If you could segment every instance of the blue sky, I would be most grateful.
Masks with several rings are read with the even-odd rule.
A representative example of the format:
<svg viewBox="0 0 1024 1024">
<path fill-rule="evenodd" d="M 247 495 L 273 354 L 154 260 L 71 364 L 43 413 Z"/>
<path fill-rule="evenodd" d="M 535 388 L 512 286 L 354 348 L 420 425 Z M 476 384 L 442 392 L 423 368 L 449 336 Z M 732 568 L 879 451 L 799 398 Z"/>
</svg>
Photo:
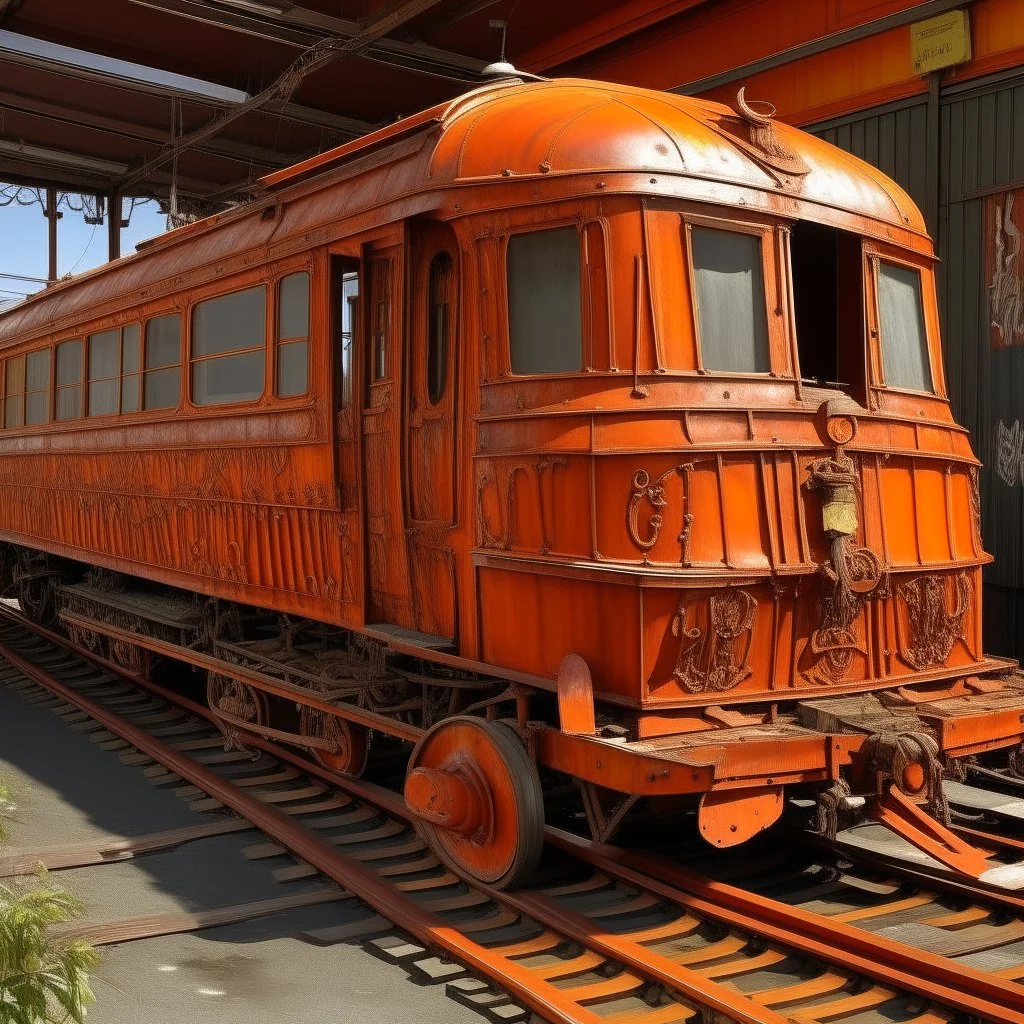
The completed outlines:
<svg viewBox="0 0 1024 1024">
<path fill-rule="evenodd" d="M 45 279 L 47 271 L 47 222 L 39 205 L 24 206 L 0 206 L 0 274 L 17 274 Z M 107 260 L 107 228 L 105 223 L 95 226 L 86 224 L 82 214 L 71 211 L 62 205 L 63 218 L 58 222 L 58 274 L 80 273 Z M 165 231 L 165 220 L 154 201 L 143 205 L 137 205 L 131 215 L 130 225 L 122 230 L 122 254 L 133 252 L 135 243 Z M 20 293 L 37 291 L 41 285 L 0 277 L 0 302 L 18 299 Z"/>
</svg>

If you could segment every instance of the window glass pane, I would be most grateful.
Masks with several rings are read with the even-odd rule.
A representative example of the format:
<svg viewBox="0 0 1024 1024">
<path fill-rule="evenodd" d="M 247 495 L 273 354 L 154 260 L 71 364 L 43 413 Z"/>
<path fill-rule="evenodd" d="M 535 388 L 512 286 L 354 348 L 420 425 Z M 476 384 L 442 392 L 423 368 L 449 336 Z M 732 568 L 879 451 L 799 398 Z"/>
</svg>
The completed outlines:
<svg viewBox="0 0 1024 1024">
<path fill-rule="evenodd" d="M 352 403 L 352 354 L 358 303 L 358 275 L 355 273 L 345 274 L 343 281 L 342 334 L 341 342 L 342 346 L 341 358 L 342 372 L 342 407 L 347 409 Z"/>
<path fill-rule="evenodd" d="M 699 332 L 703 362 L 706 369 L 728 372 L 768 372 L 770 368 L 767 337 L 767 327 L 760 239 L 756 236 L 699 227 L 692 228 L 692 247 Z"/>
<path fill-rule="evenodd" d="M 139 374 L 127 374 L 122 377 L 121 386 L 121 413 L 129 413 L 138 411 L 139 389 Z"/>
<path fill-rule="evenodd" d="M 115 377 L 118 373 L 118 359 L 119 331 L 113 330 L 90 336 L 88 340 L 88 372 L 89 380 Z"/>
<path fill-rule="evenodd" d="M 932 392 L 933 388 L 924 322 L 920 271 L 914 268 L 882 262 L 879 266 L 878 283 L 878 295 L 883 373 L 887 385 L 894 388 Z"/>
<path fill-rule="evenodd" d="M 512 373 L 533 374 L 578 371 L 582 369 L 582 313 L 580 287 L 580 237 L 574 226 L 512 236 L 508 242 L 507 265 L 511 363 Z"/>
<path fill-rule="evenodd" d="M 79 383 L 82 378 L 82 343 L 79 339 L 63 343 L 57 346 L 56 367 L 56 382 L 58 386 Z"/>
<path fill-rule="evenodd" d="M 192 358 L 260 346 L 265 343 L 265 312 L 266 288 L 261 286 L 207 300 L 196 305 L 193 312 Z"/>
<path fill-rule="evenodd" d="M 88 416 L 112 415 L 118 413 L 119 379 L 115 377 L 110 379 L 90 382 L 89 389 Z"/>
<path fill-rule="evenodd" d="M 308 337 L 309 299 L 309 273 L 302 272 L 290 275 L 282 279 L 279 288 L 279 319 L 278 336 L 281 339 Z"/>
<path fill-rule="evenodd" d="M 5 384 L 5 395 L 22 394 L 25 390 L 25 381 L 26 369 L 24 355 L 8 359 L 6 363 Z"/>
<path fill-rule="evenodd" d="M 24 399 L 22 395 L 12 398 L 5 399 L 5 408 L 4 423 L 5 427 L 19 427 L 24 425 Z"/>
<path fill-rule="evenodd" d="M 280 345 L 278 349 L 277 392 L 280 397 L 290 397 L 305 394 L 307 390 L 308 378 L 307 341 L 300 341 Z"/>
<path fill-rule="evenodd" d="M 37 391 L 48 390 L 50 385 L 50 349 L 46 349 L 28 354 L 26 362 L 26 391 Z"/>
<path fill-rule="evenodd" d="M 427 386 L 429 402 L 435 405 L 442 399 L 445 390 L 447 373 L 450 323 L 450 312 L 452 301 L 453 275 L 452 261 L 448 253 L 438 253 L 431 262 L 429 284 Z"/>
<path fill-rule="evenodd" d="M 148 410 L 174 408 L 179 405 L 181 389 L 180 380 L 180 366 L 174 366 L 169 368 L 146 372 L 144 376 L 144 408 Z"/>
<path fill-rule="evenodd" d="M 136 373 L 140 368 L 139 353 L 140 345 L 140 325 L 132 324 L 125 327 L 122 332 L 122 344 L 121 367 L 122 373 Z"/>
<path fill-rule="evenodd" d="M 194 362 L 192 366 L 192 398 L 197 405 L 206 405 L 253 400 L 259 397 L 263 391 L 264 365 L 264 351 L 258 351 Z"/>
<path fill-rule="evenodd" d="M 82 388 L 80 384 L 57 388 L 56 409 L 56 419 L 63 420 L 79 418 L 82 414 Z"/>
<path fill-rule="evenodd" d="M 49 421 L 49 390 L 33 392 L 27 395 L 25 401 L 25 424 L 41 424 Z"/>
<path fill-rule="evenodd" d="M 181 363 L 180 343 L 180 317 L 176 314 L 150 319 L 146 325 L 146 340 L 145 363 L 146 370 Z"/>
</svg>

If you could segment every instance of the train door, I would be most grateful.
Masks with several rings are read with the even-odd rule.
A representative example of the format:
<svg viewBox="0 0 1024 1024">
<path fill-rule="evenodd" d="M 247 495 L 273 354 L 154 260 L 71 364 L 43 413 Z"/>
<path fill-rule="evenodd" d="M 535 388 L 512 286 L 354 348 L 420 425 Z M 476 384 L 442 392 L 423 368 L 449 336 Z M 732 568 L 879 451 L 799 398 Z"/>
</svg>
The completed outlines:
<svg viewBox="0 0 1024 1024">
<path fill-rule="evenodd" d="M 360 262 L 358 258 L 332 255 L 330 269 L 332 364 L 334 372 L 336 459 L 339 506 L 341 514 L 340 529 L 343 579 L 342 602 L 361 608 L 363 588 L 358 579 L 357 568 L 361 562 L 357 552 L 360 533 L 359 510 L 359 444 L 357 424 L 359 413 L 358 392 L 355 388 L 356 352 L 360 282 Z"/>
<path fill-rule="evenodd" d="M 362 412 L 362 450 L 365 505 L 367 569 L 366 623 L 414 628 L 402 488 L 401 397 L 403 393 L 402 327 L 403 319 L 403 246 L 396 245 L 364 250 L 364 276 L 361 335 L 364 390 Z"/>
<path fill-rule="evenodd" d="M 416 630 L 434 637 L 454 640 L 456 632 L 455 566 L 449 538 L 455 525 L 457 367 L 458 293 L 458 245 L 451 227 L 437 222 L 413 222 L 410 241 L 410 346 L 407 425 L 408 532 Z"/>
</svg>

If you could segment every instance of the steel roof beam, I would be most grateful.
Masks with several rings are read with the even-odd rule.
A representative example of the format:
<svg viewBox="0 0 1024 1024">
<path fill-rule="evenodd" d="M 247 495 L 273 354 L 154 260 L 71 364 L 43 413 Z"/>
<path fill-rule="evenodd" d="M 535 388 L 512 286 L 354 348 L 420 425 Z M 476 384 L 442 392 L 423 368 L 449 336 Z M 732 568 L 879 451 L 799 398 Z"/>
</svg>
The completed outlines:
<svg viewBox="0 0 1024 1024">
<path fill-rule="evenodd" d="M 168 142 L 168 131 L 72 106 L 39 99 L 15 92 L 0 89 L 0 110 L 8 110 L 60 123 L 87 128 L 133 141 L 148 143 L 159 146 Z M 287 154 L 240 142 L 221 138 L 210 140 L 197 148 L 196 152 L 242 163 L 271 168 L 282 168 L 303 159 L 306 154 Z"/>
<path fill-rule="evenodd" d="M 223 102 L 194 93 L 179 92 L 165 85 L 152 84 L 134 79 L 128 79 L 114 73 L 78 67 L 38 55 L 21 53 L 11 50 L 3 50 L 3 60 L 8 63 L 37 69 L 55 75 L 74 80 L 94 82 L 106 86 L 164 98 L 179 98 L 190 103 L 222 110 L 227 105 Z M 295 121 L 339 132 L 349 137 L 356 137 L 374 130 L 378 125 L 352 118 L 291 103 L 271 104 L 264 109 Z"/>
<path fill-rule="evenodd" d="M 390 4 L 366 20 L 358 34 L 350 38 L 327 37 L 302 52 L 272 84 L 245 102 L 232 106 L 197 129 L 166 146 L 161 153 L 140 165 L 114 183 L 114 189 L 122 190 L 147 177 L 150 172 L 170 161 L 176 156 L 219 133 L 226 126 L 246 114 L 264 107 L 271 101 L 288 100 L 301 83 L 310 75 L 338 60 L 361 55 L 367 48 L 402 25 L 435 6 L 440 0 L 404 0 Z"/>
<path fill-rule="evenodd" d="M 133 4 L 186 18 L 227 30 L 245 34 L 294 48 L 307 48 L 325 38 L 352 39 L 359 35 L 362 27 L 357 23 L 294 6 L 277 13 L 254 14 L 205 0 L 130 0 Z M 360 57 L 420 73 L 459 81 L 477 82 L 485 63 L 478 59 L 418 42 L 411 43 L 389 38 L 383 38 L 366 48 Z"/>
<path fill-rule="evenodd" d="M 356 138 L 376 130 L 381 125 L 284 100 L 270 100 L 262 109 L 265 113 L 281 115 L 289 120 L 321 128 L 341 135 L 348 139 Z"/>
<path fill-rule="evenodd" d="M 4 180 L 28 186 L 54 185 L 64 192 L 107 195 L 111 190 L 111 176 L 125 165 L 111 161 L 99 161 L 87 155 L 0 140 L 0 157 L 3 161 Z M 176 182 L 179 193 L 198 198 L 228 196 L 229 188 L 207 180 L 179 174 Z M 123 194 L 150 197 L 167 195 L 170 187 L 170 174 L 160 172 L 147 181 L 146 189 L 130 190 Z M 230 186 L 233 196 L 243 195 L 248 189 L 248 182 L 235 182 Z"/>
</svg>

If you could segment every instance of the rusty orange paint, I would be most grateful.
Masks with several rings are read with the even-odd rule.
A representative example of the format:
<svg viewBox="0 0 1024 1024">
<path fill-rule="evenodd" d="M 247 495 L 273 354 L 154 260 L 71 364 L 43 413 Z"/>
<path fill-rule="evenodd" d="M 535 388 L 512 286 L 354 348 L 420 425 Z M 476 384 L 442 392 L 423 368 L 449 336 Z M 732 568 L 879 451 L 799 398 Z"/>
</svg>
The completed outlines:
<svg viewBox="0 0 1024 1024">
<path fill-rule="evenodd" d="M 981 545 L 976 457 L 949 409 L 942 369 L 932 245 L 914 202 L 876 169 L 775 119 L 740 96 L 732 106 L 589 81 L 498 82 L 276 177 L 254 203 L 151 242 L 137 255 L 56 286 L 0 316 L 0 348 L 10 370 L 5 392 L 25 402 L 21 355 L 176 313 L 184 326 L 178 406 L 0 429 L 0 541 L 206 595 L 348 628 L 449 669 L 504 678 L 534 758 L 591 784 L 630 795 L 717 795 L 705 802 L 704 830 L 718 840 L 751 835 L 781 807 L 782 787 L 851 779 L 862 792 L 877 788 L 861 751 L 874 730 L 876 693 L 888 690 L 929 739 L 929 759 L 1018 744 L 1024 693 L 981 648 Z M 559 228 L 579 263 L 579 370 L 517 373 L 510 347 L 510 247 L 519 234 Z M 201 406 L 192 402 L 192 317 L 198 301 L 263 285 L 267 295 L 263 393 L 229 405 Z M 714 315 L 702 308 L 698 246 L 726 236 L 752 256 L 743 271 L 764 362 L 752 369 L 716 370 Z M 847 311 L 834 339 L 811 345 L 796 324 L 808 224 L 837 246 L 835 307 Z M 310 275 L 307 391 L 277 398 L 281 281 L 299 271 Z M 920 386 L 900 382 L 884 346 L 883 306 L 895 280 L 919 297 L 908 318 L 921 323 Z M 482 754 L 460 790 L 437 783 L 455 747 L 427 732 L 412 802 L 464 805 L 489 757 Z M 494 755 L 494 779 L 522 777 L 500 731 L 476 739 Z M 828 341 L 845 386 L 804 377 Z M 486 778 L 482 797 L 518 816 L 516 792 Z M 371 727 L 413 740 L 423 728 L 374 714 Z M 521 875 L 514 839 L 508 840 L 499 874 Z M 339 703 L 334 712 L 366 727 L 369 714 Z M 253 676 L 254 687 L 287 696 L 287 686 Z M 188 652 L 193 663 L 224 671 L 208 654 Z M 480 807 L 458 814 L 484 828 Z M 345 766 L 364 760 L 357 741 Z"/>
</svg>

